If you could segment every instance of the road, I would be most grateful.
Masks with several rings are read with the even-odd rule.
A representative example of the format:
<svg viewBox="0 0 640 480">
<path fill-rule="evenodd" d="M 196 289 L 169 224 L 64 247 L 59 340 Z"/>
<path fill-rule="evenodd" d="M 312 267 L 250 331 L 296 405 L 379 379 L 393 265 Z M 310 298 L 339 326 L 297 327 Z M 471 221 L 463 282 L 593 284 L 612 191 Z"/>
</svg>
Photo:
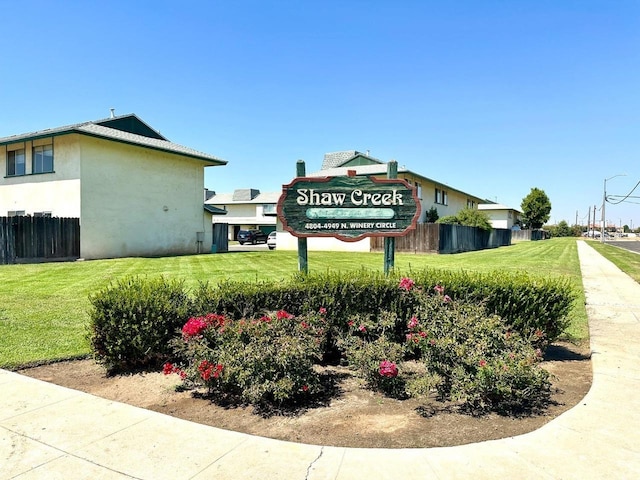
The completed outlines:
<svg viewBox="0 0 640 480">
<path fill-rule="evenodd" d="M 607 244 L 622 248 L 640 254 L 640 241 L 636 240 L 606 240 Z"/>
</svg>

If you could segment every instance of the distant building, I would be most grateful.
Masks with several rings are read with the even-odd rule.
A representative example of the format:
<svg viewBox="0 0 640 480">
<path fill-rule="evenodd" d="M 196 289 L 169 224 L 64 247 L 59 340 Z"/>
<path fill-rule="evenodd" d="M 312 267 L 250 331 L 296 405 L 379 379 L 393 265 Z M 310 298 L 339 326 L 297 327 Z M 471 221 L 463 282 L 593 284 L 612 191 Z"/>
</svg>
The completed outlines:
<svg viewBox="0 0 640 480">
<path fill-rule="evenodd" d="M 493 228 L 508 229 L 520 228 L 522 212 L 498 203 L 486 203 L 478 205 L 478 210 L 485 212 L 489 218 Z"/>
<path fill-rule="evenodd" d="M 226 215 L 214 215 L 212 219 L 213 223 L 227 223 L 229 227 L 229 240 L 235 240 L 239 230 L 257 228 L 268 234 L 276 229 L 277 205 L 281 192 L 262 193 L 258 189 L 248 188 L 244 189 L 237 189 L 230 193 L 218 193 L 207 191 L 205 205 L 209 207 L 214 207 L 220 211 L 226 212 Z"/>
</svg>

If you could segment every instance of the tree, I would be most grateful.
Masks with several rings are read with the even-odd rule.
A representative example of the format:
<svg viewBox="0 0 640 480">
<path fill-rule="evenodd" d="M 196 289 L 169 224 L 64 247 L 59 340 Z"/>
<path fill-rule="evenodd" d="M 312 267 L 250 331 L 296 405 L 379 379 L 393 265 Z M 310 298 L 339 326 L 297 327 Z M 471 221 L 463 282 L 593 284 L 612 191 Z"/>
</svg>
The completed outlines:
<svg viewBox="0 0 640 480">
<path fill-rule="evenodd" d="M 441 217 L 437 220 L 437 223 L 448 224 L 455 224 L 476 227 L 486 230 L 490 230 L 493 229 L 488 216 L 485 212 L 470 208 L 461 209 L 456 215 Z"/>
<path fill-rule="evenodd" d="M 435 223 L 439 218 L 438 212 L 436 207 L 431 207 L 426 213 L 426 223 Z"/>
<path fill-rule="evenodd" d="M 544 191 L 534 187 L 528 195 L 522 201 L 521 206 L 523 213 L 523 222 L 527 228 L 539 229 L 550 219 L 551 203 L 548 197 Z"/>
<path fill-rule="evenodd" d="M 476 209 L 472 208 L 464 208 L 457 213 L 457 217 L 461 225 L 471 226 L 480 228 L 484 230 L 491 230 L 492 226 L 489 218 L 486 212 L 480 211 Z"/>
<path fill-rule="evenodd" d="M 565 220 L 561 220 L 556 226 L 551 227 L 550 232 L 551 236 L 556 237 L 567 237 L 574 236 L 574 231 L 568 224 Z"/>
</svg>

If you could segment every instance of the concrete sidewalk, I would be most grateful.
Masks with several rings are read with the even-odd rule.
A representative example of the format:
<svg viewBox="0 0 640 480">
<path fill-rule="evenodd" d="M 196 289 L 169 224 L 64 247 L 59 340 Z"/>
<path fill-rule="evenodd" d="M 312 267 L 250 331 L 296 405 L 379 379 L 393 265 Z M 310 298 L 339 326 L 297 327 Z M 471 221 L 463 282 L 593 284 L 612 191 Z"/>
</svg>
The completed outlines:
<svg viewBox="0 0 640 480">
<path fill-rule="evenodd" d="M 220 430 L 107 400 L 12 373 L 0 370 L 0 479 L 241 479 L 313 480 L 318 479 L 544 479 L 640 479 L 640 286 L 582 241 L 578 241 L 591 335 L 593 386 L 580 404 L 538 430 L 521 436 L 455 447 L 423 449 L 359 449 L 295 444 Z"/>
</svg>

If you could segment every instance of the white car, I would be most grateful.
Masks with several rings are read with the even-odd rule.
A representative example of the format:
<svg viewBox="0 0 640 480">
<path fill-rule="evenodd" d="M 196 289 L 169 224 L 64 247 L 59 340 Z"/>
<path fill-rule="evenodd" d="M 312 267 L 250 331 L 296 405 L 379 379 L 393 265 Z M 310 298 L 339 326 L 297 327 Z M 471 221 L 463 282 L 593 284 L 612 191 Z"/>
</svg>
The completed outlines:
<svg viewBox="0 0 640 480">
<path fill-rule="evenodd" d="M 273 231 L 269 233 L 269 234 L 266 242 L 269 249 L 272 250 L 276 248 L 276 231 Z"/>
</svg>

